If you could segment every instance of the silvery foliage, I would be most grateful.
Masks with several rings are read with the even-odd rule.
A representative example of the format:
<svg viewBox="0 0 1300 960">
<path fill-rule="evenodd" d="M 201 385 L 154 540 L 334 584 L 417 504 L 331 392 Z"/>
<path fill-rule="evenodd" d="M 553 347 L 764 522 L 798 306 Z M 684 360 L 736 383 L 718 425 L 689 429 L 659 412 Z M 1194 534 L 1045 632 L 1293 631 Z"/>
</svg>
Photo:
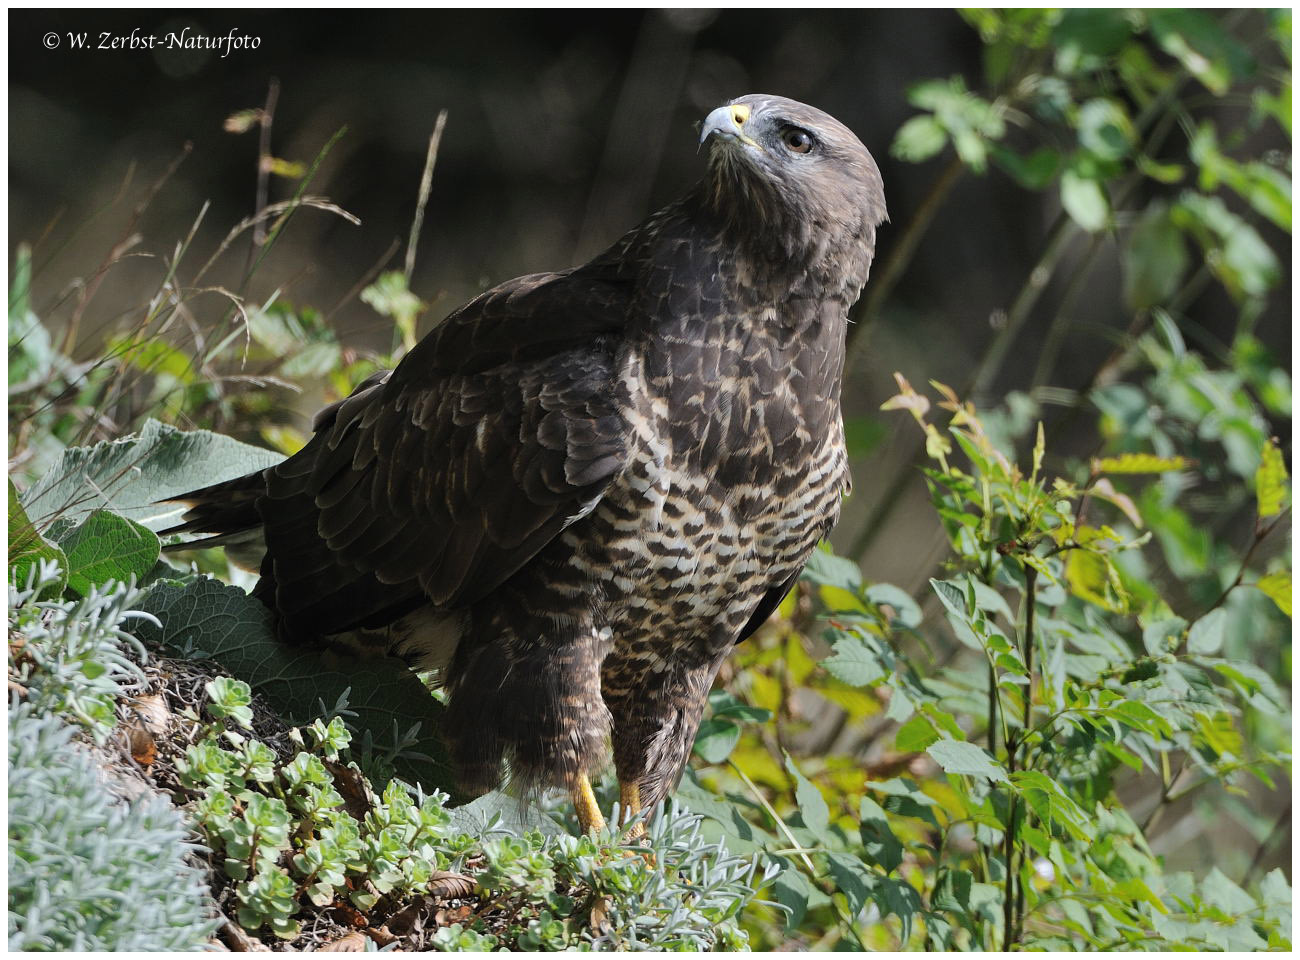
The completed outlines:
<svg viewBox="0 0 1300 960">
<path fill-rule="evenodd" d="M 157 621 L 149 614 L 131 609 L 142 595 L 133 585 L 111 582 L 94 588 L 81 600 L 37 599 L 60 579 L 58 565 L 44 560 L 30 570 L 26 584 L 9 583 L 9 636 L 23 638 L 18 650 L 10 643 L 10 674 L 27 690 L 26 697 L 37 713 L 67 715 L 84 725 L 96 740 L 102 743 L 115 724 L 115 704 L 118 698 L 138 688 L 144 676 L 136 661 L 145 659 L 144 647 L 127 631 L 132 622 Z"/>
<path fill-rule="evenodd" d="M 140 686 L 144 675 L 123 649 L 131 646 L 141 658 L 144 652 L 124 628 L 141 615 L 129 609 L 139 594 L 130 585 L 108 584 L 80 600 L 37 600 L 45 586 L 59 582 L 55 565 L 42 563 L 23 586 L 11 584 L 9 614 L 10 672 L 26 690 L 26 702 L 10 702 L 8 735 L 9 829 L 8 866 L 8 945 L 10 950 L 194 950 L 202 948 L 214 928 L 203 872 L 185 859 L 195 847 L 185 842 L 189 832 L 180 816 L 164 798 L 151 796 L 130 803 L 113 799 L 92 749 L 76 740 L 79 729 L 62 718 L 74 719 L 101 744 L 113 728 L 116 698 Z"/>
</svg>

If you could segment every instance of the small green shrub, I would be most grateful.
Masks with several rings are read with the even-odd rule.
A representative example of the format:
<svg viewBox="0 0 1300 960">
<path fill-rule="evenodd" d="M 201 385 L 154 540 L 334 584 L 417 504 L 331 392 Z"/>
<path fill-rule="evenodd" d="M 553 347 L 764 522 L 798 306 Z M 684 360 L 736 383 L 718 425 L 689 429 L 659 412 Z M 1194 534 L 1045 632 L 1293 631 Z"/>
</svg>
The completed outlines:
<svg viewBox="0 0 1300 960">
<path fill-rule="evenodd" d="M 246 735 L 249 687 L 241 681 L 219 678 L 206 685 L 208 721 L 201 736 L 175 763 L 180 786 L 199 794 L 191 808 L 236 895 L 238 923 L 250 931 L 265 929 L 286 940 L 298 935 L 305 915 L 345 898 L 356 908 L 379 918 L 430 889 L 430 883 L 472 865 L 472 878 L 457 879 L 480 904 L 475 921 L 439 928 L 427 945 L 440 950 L 488 949 L 499 945 L 538 950 L 744 948 L 748 941 L 736 918 L 753 897 L 754 860 L 730 857 L 719 843 L 707 843 L 698 830 L 699 817 L 672 811 L 651 824 L 647 846 L 624 846 L 617 832 L 597 838 L 527 830 L 516 836 L 490 826 L 482 838 L 457 827 L 441 793 L 426 794 L 394 778 L 376 797 L 356 764 L 341 769 L 337 764 L 352 739 L 341 719 L 319 720 L 290 734 L 301 749 L 281 764 L 268 746 Z M 339 789 L 340 775 L 367 795 L 365 813 L 350 812 Z M 227 729 L 227 718 L 243 731 Z"/>
</svg>

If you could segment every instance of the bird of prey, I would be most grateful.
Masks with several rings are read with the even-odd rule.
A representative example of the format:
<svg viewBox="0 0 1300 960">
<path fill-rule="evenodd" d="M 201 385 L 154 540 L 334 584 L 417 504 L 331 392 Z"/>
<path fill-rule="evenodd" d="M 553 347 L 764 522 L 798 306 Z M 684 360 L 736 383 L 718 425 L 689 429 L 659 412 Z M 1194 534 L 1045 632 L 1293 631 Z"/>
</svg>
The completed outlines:
<svg viewBox="0 0 1300 960">
<path fill-rule="evenodd" d="M 301 451 L 266 471 L 193 492 L 181 531 L 212 533 L 219 542 L 265 539 L 256 595 L 273 613 L 286 640 L 395 653 L 420 670 L 437 670 L 448 692 L 443 733 L 465 790 L 482 793 L 509 777 L 525 787 L 556 785 L 569 790 L 584 829 L 605 825 L 588 780 L 613 755 L 625 813 L 658 803 L 675 786 L 693 743 L 708 691 L 730 650 L 757 630 L 790 589 L 814 546 L 834 525 L 849 483 L 839 403 L 847 316 L 869 276 L 877 229 L 886 218 L 882 181 L 873 157 L 849 129 L 819 109 L 777 96 L 747 94 L 709 113 L 699 139 L 708 145 L 708 172 L 698 184 L 581 267 L 507 280 L 449 315 L 396 365 L 317 414 L 312 438 Z"/>
</svg>

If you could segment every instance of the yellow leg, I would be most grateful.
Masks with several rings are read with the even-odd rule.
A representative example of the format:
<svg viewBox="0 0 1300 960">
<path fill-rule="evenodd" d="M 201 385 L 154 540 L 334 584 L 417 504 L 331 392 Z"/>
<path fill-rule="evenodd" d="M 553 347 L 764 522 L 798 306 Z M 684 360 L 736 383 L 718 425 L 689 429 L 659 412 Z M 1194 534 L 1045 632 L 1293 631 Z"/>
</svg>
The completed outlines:
<svg viewBox="0 0 1300 960">
<path fill-rule="evenodd" d="M 605 820 L 601 812 L 587 775 L 583 772 L 578 777 L 571 791 L 571 795 L 580 825 L 586 833 L 598 833 L 604 830 L 606 825 Z"/>
<path fill-rule="evenodd" d="M 622 822 L 626 823 L 642 811 L 639 786 L 638 782 L 633 781 L 629 783 L 620 782 L 620 815 Z M 629 833 L 629 839 L 638 839 L 645 835 L 644 823 L 639 821 Z"/>
</svg>

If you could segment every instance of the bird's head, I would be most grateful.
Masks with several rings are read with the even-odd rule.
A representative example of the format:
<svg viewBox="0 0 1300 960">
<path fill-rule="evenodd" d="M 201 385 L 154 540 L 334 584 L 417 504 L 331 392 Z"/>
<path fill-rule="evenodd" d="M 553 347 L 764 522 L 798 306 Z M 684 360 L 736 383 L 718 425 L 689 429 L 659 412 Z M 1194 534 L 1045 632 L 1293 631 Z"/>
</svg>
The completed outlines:
<svg viewBox="0 0 1300 960">
<path fill-rule="evenodd" d="M 868 264 L 877 226 L 887 218 L 881 177 L 874 159 L 853 132 L 825 112 L 796 101 L 773 95 L 751 94 L 737 98 L 711 112 L 702 123 L 699 142 L 709 144 L 709 177 L 706 183 L 709 203 L 727 222 L 741 226 L 746 235 L 762 237 L 767 255 L 810 262 L 863 249 Z"/>
</svg>

